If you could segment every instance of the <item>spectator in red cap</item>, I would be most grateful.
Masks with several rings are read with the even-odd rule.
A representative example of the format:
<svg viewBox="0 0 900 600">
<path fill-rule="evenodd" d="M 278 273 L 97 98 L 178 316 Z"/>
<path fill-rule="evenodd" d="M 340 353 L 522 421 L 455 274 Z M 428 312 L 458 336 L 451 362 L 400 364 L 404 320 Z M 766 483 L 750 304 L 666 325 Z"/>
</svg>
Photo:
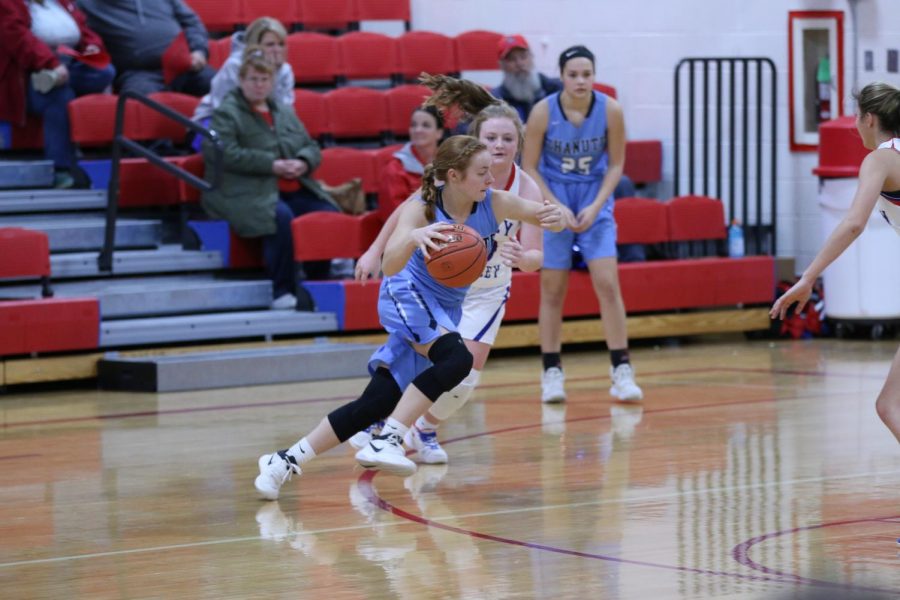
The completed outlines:
<svg viewBox="0 0 900 600">
<path fill-rule="evenodd" d="M 503 80 L 500 86 L 491 91 L 494 96 L 504 100 L 519 112 L 522 121 L 526 122 L 532 107 L 543 98 L 562 89 L 562 84 L 559 79 L 547 77 L 535 70 L 533 57 L 528 44 L 523 36 L 517 34 L 502 37 L 498 44 L 498 55 L 500 67 L 503 72 Z"/>
</svg>

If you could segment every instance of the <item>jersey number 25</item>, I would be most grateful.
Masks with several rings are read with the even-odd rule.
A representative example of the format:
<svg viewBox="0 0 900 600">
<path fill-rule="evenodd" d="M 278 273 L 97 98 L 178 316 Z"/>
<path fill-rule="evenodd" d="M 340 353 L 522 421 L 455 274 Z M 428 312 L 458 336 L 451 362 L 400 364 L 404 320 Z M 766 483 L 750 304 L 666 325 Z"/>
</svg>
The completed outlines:
<svg viewBox="0 0 900 600">
<path fill-rule="evenodd" d="M 561 164 L 561 173 L 569 173 L 575 171 L 580 174 L 586 175 L 590 175 L 591 164 L 593 157 L 591 156 L 582 156 L 577 159 L 570 157 L 563 157 Z"/>
</svg>

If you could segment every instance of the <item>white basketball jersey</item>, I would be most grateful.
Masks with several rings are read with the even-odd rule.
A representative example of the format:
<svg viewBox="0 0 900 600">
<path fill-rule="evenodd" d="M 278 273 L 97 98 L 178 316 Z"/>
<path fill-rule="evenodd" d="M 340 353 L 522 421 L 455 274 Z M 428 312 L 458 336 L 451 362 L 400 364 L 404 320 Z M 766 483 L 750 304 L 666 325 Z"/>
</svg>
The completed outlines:
<svg viewBox="0 0 900 600">
<path fill-rule="evenodd" d="M 500 244 L 512 238 L 516 238 L 522 223 L 518 221 L 503 220 L 499 225 L 498 230 L 493 235 L 493 253 L 489 258 L 482 276 L 472 284 L 472 287 L 488 287 L 505 286 L 509 284 L 511 280 L 512 268 L 503 264 L 499 251 Z M 518 196 L 521 179 L 521 171 L 519 165 L 513 164 L 511 179 L 503 189 Z"/>
<path fill-rule="evenodd" d="M 877 209 L 884 218 L 894 229 L 900 236 L 900 190 L 891 192 L 882 192 L 879 197 L 877 203 Z M 900 138 L 894 138 L 879 145 L 878 149 L 890 148 L 899 153 L 900 153 Z"/>
</svg>

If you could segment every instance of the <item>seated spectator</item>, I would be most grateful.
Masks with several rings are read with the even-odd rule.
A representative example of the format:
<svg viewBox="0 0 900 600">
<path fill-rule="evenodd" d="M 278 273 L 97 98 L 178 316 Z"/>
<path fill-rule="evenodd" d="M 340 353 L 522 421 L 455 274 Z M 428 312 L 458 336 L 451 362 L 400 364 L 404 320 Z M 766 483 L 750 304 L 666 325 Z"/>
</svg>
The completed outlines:
<svg viewBox="0 0 900 600">
<path fill-rule="evenodd" d="M 262 238 L 264 263 L 274 286 L 273 308 L 295 308 L 296 281 L 291 224 L 293 218 L 314 211 L 338 211 L 338 207 L 311 175 L 322 159 L 320 149 L 291 109 L 272 101 L 274 69 L 259 47 L 250 47 L 238 73 L 238 87 L 227 94 L 218 108 L 213 111 L 211 126 L 220 137 L 224 152 L 224 174 L 220 187 L 202 195 L 202 206 L 211 217 L 225 219 L 239 236 Z M 303 264 L 308 279 L 325 279 L 329 276 L 330 260 Z M 207 177 L 211 177 L 213 156 L 209 143 L 204 143 L 204 154 Z"/>
<path fill-rule="evenodd" d="M 502 37 L 498 44 L 498 59 L 503 75 L 502 84 L 491 91 L 494 96 L 504 100 L 518 111 L 523 123 L 526 122 L 533 106 L 543 98 L 562 89 L 562 84 L 559 79 L 545 76 L 534 68 L 534 57 L 525 38 L 521 35 L 511 35 Z"/>
<path fill-rule="evenodd" d="M 378 210 L 382 223 L 386 222 L 391 213 L 414 191 L 420 186 L 425 166 L 433 160 L 444 134 L 444 122 L 441 114 L 434 106 L 424 106 L 418 108 L 412 113 L 409 130 L 410 141 L 397 151 L 385 168 L 382 177 L 378 200 Z"/>
<path fill-rule="evenodd" d="M 275 71 L 275 81 L 271 98 L 277 103 L 292 106 L 294 101 L 294 88 L 295 82 L 292 68 L 286 61 L 285 45 L 287 35 L 286 28 L 276 19 L 264 16 L 252 22 L 245 31 L 236 32 L 231 37 L 231 51 L 229 57 L 212 79 L 210 92 L 203 97 L 194 114 L 193 119 L 207 127 L 214 110 L 220 105 L 226 95 L 238 86 L 239 70 L 243 61 L 245 48 L 249 46 L 260 46 Z"/>
<path fill-rule="evenodd" d="M 165 90 L 175 91 L 201 97 L 210 91 L 210 83 L 215 71 L 207 65 L 208 51 L 208 34 L 199 17 L 183 0 L 79 0 L 79 4 L 88 17 L 88 23 L 105 41 L 118 74 L 114 85 L 117 92 L 133 91 L 144 95 Z"/>
<path fill-rule="evenodd" d="M 26 113 L 43 117 L 44 155 L 54 163 L 56 188 L 68 188 L 76 184 L 73 174 L 82 179 L 79 184 L 85 186 L 89 183 L 81 171 L 76 169 L 74 149 L 70 137 L 67 104 L 77 96 L 104 91 L 112 81 L 114 71 L 100 37 L 87 27 L 85 17 L 72 2 L 61 3 L 57 0 L 0 0 L 0 118 L 19 126 L 25 125 Z"/>
</svg>

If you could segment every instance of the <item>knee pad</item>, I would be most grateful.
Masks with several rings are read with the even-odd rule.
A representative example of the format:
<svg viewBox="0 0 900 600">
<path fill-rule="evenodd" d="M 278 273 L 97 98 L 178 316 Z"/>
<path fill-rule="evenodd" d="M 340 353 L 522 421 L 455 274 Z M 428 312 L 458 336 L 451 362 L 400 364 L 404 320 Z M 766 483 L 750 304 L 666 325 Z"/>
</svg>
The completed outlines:
<svg viewBox="0 0 900 600">
<path fill-rule="evenodd" d="M 441 395 L 435 402 L 429 411 L 433 416 L 442 421 L 446 420 L 463 406 L 464 406 L 477 386 L 480 379 L 481 372 L 477 370 L 472 369 L 463 381 L 451 390 Z"/>
<path fill-rule="evenodd" d="M 436 340 L 429 351 L 428 356 L 433 365 L 418 375 L 412 382 L 424 395 L 434 402 L 441 394 L 454 388 L 464 379 L 471 369 L 473 364 L 473 357 L 465 345 L 459 333 L 453 332 L 444 335 Z"/>
<path fill-rule="evenodd" d="M 387 417 L 391 414 L 402 396 L 402 391 L 388 370 L 384 368 L 379 368 L 359 398 L 340 407 L 329 413 L 328 419 L 338 439 L 342 442 L 374 423 Z"/>
</svg>

